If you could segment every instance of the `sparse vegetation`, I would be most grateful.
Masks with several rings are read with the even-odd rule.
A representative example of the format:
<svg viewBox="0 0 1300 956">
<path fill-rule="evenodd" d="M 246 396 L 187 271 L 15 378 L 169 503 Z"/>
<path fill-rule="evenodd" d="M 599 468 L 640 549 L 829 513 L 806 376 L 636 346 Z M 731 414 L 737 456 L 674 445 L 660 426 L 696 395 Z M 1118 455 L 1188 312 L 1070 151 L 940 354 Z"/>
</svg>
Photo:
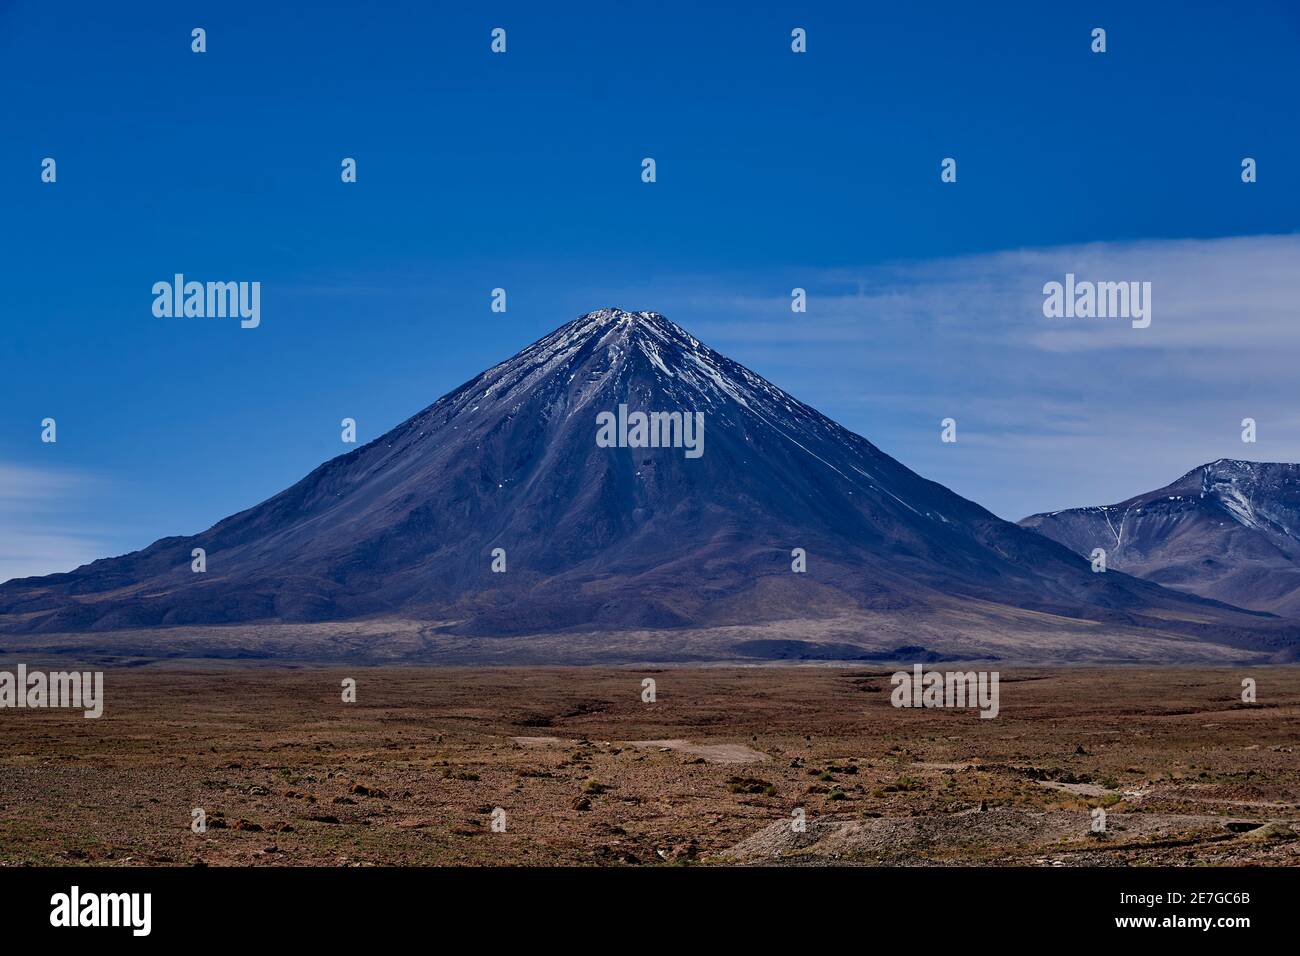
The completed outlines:
<svg viewBox="0 0 1300 956">
<path fill-rule="evenodd" d="M 676 725 L 638 705 L 639 683 L 619 669 L 552 671 L 394 669 L 373 672 L 366 709 L 353 711 L 323 700 L 318 688 L 338 684 L 334 671 L 238 669 L 223 665 L 219 694 L 210 669 L 115 670 L 112 746 L 58 715 L 29 713 L 7 723 L 0 751 L 0 862 L 38 864 L 286 865 L 588 863 L 630 865 L 728 862 L 721 853 L 755 839 L 760 863 L 819 859 L 818 841 L 846 822 L 858 827 L 850 843 L 835 843 L 841 862 L 1039 862 L 1050 857 L 1123 864 L 1276 863 L 1300 860 L 1300 815 L 1277 809 L 1300 803 L 1300 725 L 1277 721 L 1278 708 L 1300 707 L 1300 669 L 1277 668 L 1269 680 L 1277 707 L 1243 712 L 1207 730 L 1205 712 L 1222 713 L 1222 686 L 1236 671 L 1065 670 L 1003 687 L 1019 697 L 996 721 L 960 720 L 959 715 L 894 709 L 883 695 L 868 697 L 829 669 L 680 669 L 671 673 Z M 530 710 L 557 718 L 547 737 L 519 737 L 520 675 L 526 673 Z M 789 811 L 807 807 L 809 831 L 787 847 Z M 1108 811 L 1107 838 L 1090 837 L 1090 813 L 1097 806 Z M 506 834 L 492 832 L 490 811 L 499 805 L 509 814 Z M 188 830 L 193 807 L 207 808 L 206 833 Z M 921 850 L 901 834 L 923 834 Z M 581 709 L 574 701 L 611 702 Z M 673 732 L 691 740 L 663 743 Z"/>
</svg>

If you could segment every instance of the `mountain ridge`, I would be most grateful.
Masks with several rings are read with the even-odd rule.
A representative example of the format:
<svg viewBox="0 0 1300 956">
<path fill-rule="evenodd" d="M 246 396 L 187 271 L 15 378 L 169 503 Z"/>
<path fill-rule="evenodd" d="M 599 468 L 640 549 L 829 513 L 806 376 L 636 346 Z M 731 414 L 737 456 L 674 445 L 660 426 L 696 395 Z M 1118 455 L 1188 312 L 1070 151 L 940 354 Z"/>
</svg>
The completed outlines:
<svg viewBox="0 0 1300 956">
<path fill-rule="evenodd" d="M 1192 469 L 1164 487 L 1136 495 L 1112 505 L 1067 509 L 1028 516 L 1019 523 L 1085 555 L 1096 547 L 1106 548 L 1108 565 L 1176 589 L 1291 618 L 1300 617 L 1300 465 L 1221 458 Z"/>
</svg>

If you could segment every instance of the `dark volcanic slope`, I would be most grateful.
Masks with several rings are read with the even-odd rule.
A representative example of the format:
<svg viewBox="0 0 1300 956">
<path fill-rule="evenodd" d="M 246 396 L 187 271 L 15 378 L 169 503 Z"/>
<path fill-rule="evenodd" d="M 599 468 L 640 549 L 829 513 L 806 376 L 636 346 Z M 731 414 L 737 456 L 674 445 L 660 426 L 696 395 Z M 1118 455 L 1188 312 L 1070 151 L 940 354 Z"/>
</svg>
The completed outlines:
<svg viewBox="0 0 1300 956">
<path fill-rule="evenodd" d="M 1300 465 L 1222 459 L 1192 470 L 1168 486 L 1114 505 L 1075 509 L 1031 516 L 1020 522 L 1083 555 L 1098 547 L 1107 549 L 1108 566 L 1182 590 L 1241 606 L 1293 617 L 1300 616 Z"/>
<path fill-rule="evenodd" d="M 380 438 L 321 466 L 288 490 L 193 537 L 163 539 L 143 550 L 49 577 L 17 580 L 0 587 L 0 628 L 47 632 L 254 621 L 314 621 L 385 615 L 437 621 L 471 634 L 534 633 L 580 627 L 611 629 L 702 626 L 836 615 L 862 608 L 908 611 L 954 605 L 967 597 L 1097 620 L 1150 624 L 1152 617 L 1212 623 L 1218 637 L 1259 619 L 1120 574 L 1093 574 L 1079 557 L 1041 535 L 1026 531 L 910 471 L 878 449 L 702 343 L 660 315 L 606 309 L 580 317 L 472 380 Z M 598 448 L 596 415 L 622 403 L 634 410 L 704 412 L 704 457 L 688 460 L 681 449 Z M 808 573 L 791 573 L 791 548 L 807 549 Z M 207 549 L 207 573 L 190 572 L 191 548 Z M 508 572 L 490 572 L 491 550 L 507 551 Z"/>
</svg>

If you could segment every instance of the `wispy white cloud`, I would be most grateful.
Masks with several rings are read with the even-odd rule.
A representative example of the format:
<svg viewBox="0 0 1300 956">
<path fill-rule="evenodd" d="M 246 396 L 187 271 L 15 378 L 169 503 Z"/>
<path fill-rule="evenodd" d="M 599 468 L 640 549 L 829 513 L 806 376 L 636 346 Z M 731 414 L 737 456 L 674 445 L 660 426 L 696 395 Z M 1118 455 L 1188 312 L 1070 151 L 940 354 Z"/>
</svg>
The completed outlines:
<svg viewBox="0 0 1300 956">
<path fill-rule="evenodd" d="M 105 541 L 92 529 L 97 523 L 96 517 L 86 514 L 87 494 L 100 485 L 99 479 L 74 471 L 0 463 L 0 583 L 11 578 L 67 571 L 105 555 Z"/>
<path fill-rule="evenodd" d="M 1005 251 L 991 254 L 848 269 L 776 269 L 762 275 L 717 276 L 625 293 L 643 302 L 650 301 L 704 339 L 880 445 L 910 466 L 1012 519 L 1040 510 L 1117 500 L 1166 483 L 1198 464 L 1221 457 L 1300 461 L 1300 408 L 1295 397 L 1300 340 L 1300 234 L 1197 240 L 1153 240 Z M 1140 330 L 1123 320 L 1044 318 L 1043 285 L 1070 272 L 1080 280 L 1151 282 L 1152 325 Z M 959 444 L 940 445 L 938 420 L 950 414 L 959 421 Z M 1247 416 L 1259 421 L 1259 442 L 1251 445 L 1240 442 L 1240 421 Z M 808 290 L 808 313 L 791 313 L 789 290 L 797 285 Z"/>
</svg>

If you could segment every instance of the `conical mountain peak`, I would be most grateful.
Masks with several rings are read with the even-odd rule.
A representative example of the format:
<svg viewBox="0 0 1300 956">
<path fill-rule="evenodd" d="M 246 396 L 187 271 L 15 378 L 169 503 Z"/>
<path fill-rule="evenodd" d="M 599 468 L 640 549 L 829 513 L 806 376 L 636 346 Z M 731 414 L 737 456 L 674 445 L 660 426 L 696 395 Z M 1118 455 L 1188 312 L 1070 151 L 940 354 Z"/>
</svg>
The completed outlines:
<svg viewBox="0 0 1300 956">
<path fill-rule="evenodd" d="M 658 312 L 650 311 L 633 312 L 613 307 L 599 309 L 582 315 L 539 340 L 521 353 L 521 357 L 535 352 L 550 355 L 571 355 L 581 350 L 637 342 L 671 344 L 690 350 L 702 348 L 701 343 L 680 326 Z"/>
<path fill-rule="evenodd" d="M 578 321 L 585 319 L 591 319 L 603 325 L 615 324 L 630 327 L 640 325 L 652 325 L 677 327 L 662 314 L 654 311 L 630 311 L 615 307 L 607 307 L 595 310 L 580 317 Z"/>
<path fill-rule="evenodd" d="M 58 575 L 0 585 L 0 630 L 73 631 L 267 621 L 324 621 L 376 617 L 429 622 L 441 633 L 496 635 L 590 629 L 604 633 L 934 612 L 969 600 L 1097 620 L 1133 620 L 1145 613 L 1184 621 L 1208 612 L 1201 603 L 1119 574 L 1093 575 L 1084 561 L 1045 537 L 1016 527 L 916 473 L 755 373 L 704 344 L 658 312 L 603 308 L 578 316 L 367 444 L 322 464 L 292 487 L 195 535 L 162 539 L 147 548 Z M 206 574 L 190 571 L 195 547 L 206 552 Z"/>
<path fill-rule="evenodd" d="M 570 412 L 598 399 L 607 405 L 638 398 L 649 401 L 653 396 L 668 401 L 718 409 L 720 405 L 753 401 L 758 390 L 789 405 L 795 404 L 779 389 L 700 342 L 697 338 L 658 312 L 603 308 L 581 315 L 466 384 L 426 411 L 454 409 L 482 413 L 529 404 L 536 409 L 539 397 L 545 403 L 547 419 L 560 409 Z"/>
</svg>

